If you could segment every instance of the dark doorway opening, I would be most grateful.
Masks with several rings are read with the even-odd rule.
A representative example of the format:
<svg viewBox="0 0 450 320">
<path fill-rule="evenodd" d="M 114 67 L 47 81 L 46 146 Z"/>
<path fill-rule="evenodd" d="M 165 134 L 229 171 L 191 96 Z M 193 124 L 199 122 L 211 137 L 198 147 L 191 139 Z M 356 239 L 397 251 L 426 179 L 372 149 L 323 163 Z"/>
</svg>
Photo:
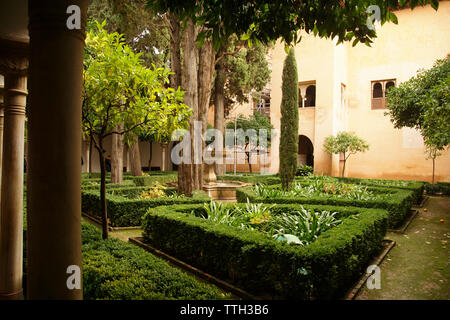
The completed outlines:
<svg viewBox="0 0 450 320">
<path fill-rule="evenodd" d="M 310 139 L 304 135 L 300 135 L 299 138 L 299 144 L 298 153 L 299 165 L 305 164 L 309 166 L 314 167 L 314 147 Z"/>
</svg>

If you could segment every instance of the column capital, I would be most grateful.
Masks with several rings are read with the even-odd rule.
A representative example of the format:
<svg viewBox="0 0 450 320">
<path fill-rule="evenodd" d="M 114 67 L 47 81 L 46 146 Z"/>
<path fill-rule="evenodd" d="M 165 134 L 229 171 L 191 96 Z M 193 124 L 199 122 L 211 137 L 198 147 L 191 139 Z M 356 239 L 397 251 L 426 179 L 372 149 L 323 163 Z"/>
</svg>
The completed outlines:
<svg viewBox="0 0 450 320">
<path fill-rule="evenodd" d="M 28 43 L 18 42 L 13 41 L 5 39 L 0 39 L 0 73 L 5 76 L 9 74 L 18 74 L 25 75 L 29 66 L 28 59 L 29 52 L 28 47 Z"/>
</svg>

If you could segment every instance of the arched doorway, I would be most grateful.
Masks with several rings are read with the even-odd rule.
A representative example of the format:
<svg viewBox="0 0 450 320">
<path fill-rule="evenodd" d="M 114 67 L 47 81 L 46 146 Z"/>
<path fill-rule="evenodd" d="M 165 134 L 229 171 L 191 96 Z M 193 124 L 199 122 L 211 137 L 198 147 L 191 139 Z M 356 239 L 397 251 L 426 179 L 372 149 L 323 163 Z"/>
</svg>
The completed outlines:
<svg viewBox="0 0 450 320">
<path fill-rule="evenodd" d="M 298 159 L 298 165 L 303 165 L 305 164 L 309 166 L 314 167 L 314 147 L 311 141 L 307 136 L 301 135 L 299 137 Z"/>
</svg>

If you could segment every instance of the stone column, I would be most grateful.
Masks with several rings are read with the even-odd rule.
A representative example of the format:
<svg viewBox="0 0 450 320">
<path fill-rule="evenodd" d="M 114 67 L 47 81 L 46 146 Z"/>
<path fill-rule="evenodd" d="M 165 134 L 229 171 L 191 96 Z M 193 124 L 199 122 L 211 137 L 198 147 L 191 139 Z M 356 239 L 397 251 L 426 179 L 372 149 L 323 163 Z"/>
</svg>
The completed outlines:
<svg viewBox="0 0 450 320">
<path fill-rule="evenodd" d="M 44 0 L 40 1 L 28 0 L 30 47 L 30 62 L 29 147 L 29 172 L 27 176 L 28 215 L 27 252 L 28 265 L 27 270 L 27 299 L 82 299 L 82 288 L 80 275 L 81 265 L 81 157 L 81 105 L 84 35 L 88 0 Z M 77 19 L 77 11 L 72 11 L 75 16 L 66 13 L 68 6 L 80 8 L 81 18 L 81 29 L 69 29 L 66 24 L 70 17 Z"/>
<path fill-rule="evenodd" d="M 4 98 L 3 87 L 0 87 L 0 191 L 1 189 L 1 180 L 2 162 L 2 158 L 3 140 L 3 136 L 4 118 L 4 109 L 3 111 L 4 105 Z M 0 194 L 0 205 L 1 203 L 1 192 Z"/>
<path fill-rule="evenodd" d="M 19 299 L 22 297 L 23 253 L 23 180 L 24 158 L 24 131 L 25 109 L 27 90 L 27 79 L 25 75 L 18 73 L 8 73 L 5 78 L 5 97 L 3 143 L 1 202 L 0 243 L 0 284 L 0 299 Z"/>
</svg>

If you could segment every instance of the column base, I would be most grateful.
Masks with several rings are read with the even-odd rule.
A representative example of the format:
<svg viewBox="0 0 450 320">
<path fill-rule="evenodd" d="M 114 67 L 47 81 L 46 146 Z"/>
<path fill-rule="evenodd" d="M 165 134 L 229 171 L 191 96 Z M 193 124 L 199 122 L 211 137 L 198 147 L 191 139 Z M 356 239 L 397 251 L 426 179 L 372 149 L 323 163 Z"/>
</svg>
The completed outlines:
<svg viewBox="0 0 450 320">
<path fill-rule="evenodd" d="M 0 293 L 0 300 L 23 300 L 24 298 L 23 294 L 23 290 L 22 289 L 19 291 L 14 293 L 10 293 L 4 294 L 5 293 Z"/>
</svg>

